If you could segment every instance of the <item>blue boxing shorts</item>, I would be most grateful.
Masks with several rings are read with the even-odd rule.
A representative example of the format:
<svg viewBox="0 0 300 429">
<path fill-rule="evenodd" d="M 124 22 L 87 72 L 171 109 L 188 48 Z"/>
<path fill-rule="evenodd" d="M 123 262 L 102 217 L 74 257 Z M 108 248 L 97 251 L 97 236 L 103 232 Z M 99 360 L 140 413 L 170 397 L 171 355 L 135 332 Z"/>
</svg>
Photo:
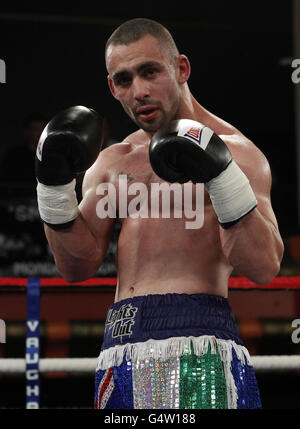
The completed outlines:
<svg viewBox="0 0 300 429">
<path fill-rule="evenodd" d="M 141 296 L 123 300 L 113 304 L 109 309 L 105 325 L 104 338 L 96 369 L 94 408 L 118 409 L 211 409 L 242 408 L 246 409 L 261 408 L 260 396 L 257 382 L 248 352 L 240 339 L 235 320 L 228 299 L 216 295 L 200 294 L 166 294 Z"/>
</svg>

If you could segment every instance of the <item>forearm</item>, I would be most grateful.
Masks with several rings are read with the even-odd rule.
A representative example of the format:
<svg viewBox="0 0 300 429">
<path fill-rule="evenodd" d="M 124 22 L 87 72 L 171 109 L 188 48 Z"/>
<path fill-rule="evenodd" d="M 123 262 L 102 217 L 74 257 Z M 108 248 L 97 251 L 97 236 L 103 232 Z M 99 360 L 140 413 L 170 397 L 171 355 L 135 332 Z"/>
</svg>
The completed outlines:
<svg viewBox="0 0 300 429">
<path fill-rule="evenodd" d="M 83 196 L 79 209 L 75 187 L 77 175 L 88 170 L 95 162 L 99 155 L 103 140 L 103 120 L 94 110 L 81 106 L 73 106 L 55 115 L 44 129 L 39 141 L 35 162 L 35 169 L 38 182 L 37 189 L 37 199 L 40 216 L 45 225 L 45 233 L 54 257 L 57 269 L 67 281 L 82 281 L 95 274 L 103 259 L 108 246 L 110 227 L 106 222 L 101 223 L 98 230 L 96 226 L 94 193 L 87 191 L 95 186 L 92 177 L 85 187 L 88 197 Z M 88 223 L 84 219 L 88 219 Z"/>
<path fill-rule="evenodd" d="M 229 229 L 224 229 L 220 227 L 220 234 L 223 251 L 229 262 L 238 272 L 255 282 L 261 284 L 265 284 L 269 282 L 278 274 L 283 254 L 283 244 L 277 227 L 260 213 L 258 209 L 254 210 Z"/>
<path fill-rule="evenodd" d="M 91 277 L 96 273 L 104 258 L 106 250 L 106 246 L 100 247 L 96 239 L 90 230 L 83 217 L 80 214 L 75 220 L 72 226 L 66 230 L 56 231 L 45 225 L 45 233 L 50 247 L 53 254 L 56 266 L 58 270 L 65 279 L 70 282 L 79 281 L 83 281 Z"/>
</svg>

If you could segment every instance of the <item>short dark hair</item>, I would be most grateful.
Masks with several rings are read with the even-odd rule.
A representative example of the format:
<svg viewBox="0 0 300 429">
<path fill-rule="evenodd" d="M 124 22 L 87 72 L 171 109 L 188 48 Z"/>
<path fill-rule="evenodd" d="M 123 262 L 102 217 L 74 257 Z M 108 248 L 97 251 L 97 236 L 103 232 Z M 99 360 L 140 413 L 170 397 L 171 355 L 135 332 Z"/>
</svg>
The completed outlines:
<svg viewBox="0 0 300 429">
<path fill-rule="evenodd" d="M 137 18 L 125 22 L 118 27 L 112 34 L 109 38 L 106 43 L 105 50 L 105 61 L 107 58 L 107 51 L 110 45 L 127 45 L 131 43 L 135 42 L 139 40 L 146 35 L 150 35 L 160 41 L 160 43 L 164 44 L 169 56 L 171 61 L 174 62 L 175 58 L 178 57 L 179 53 L 178 49 L 172 36 L 168 30 L 161 24 L 155 21 L 149 19 L 141 18 Z"/>
</svg>

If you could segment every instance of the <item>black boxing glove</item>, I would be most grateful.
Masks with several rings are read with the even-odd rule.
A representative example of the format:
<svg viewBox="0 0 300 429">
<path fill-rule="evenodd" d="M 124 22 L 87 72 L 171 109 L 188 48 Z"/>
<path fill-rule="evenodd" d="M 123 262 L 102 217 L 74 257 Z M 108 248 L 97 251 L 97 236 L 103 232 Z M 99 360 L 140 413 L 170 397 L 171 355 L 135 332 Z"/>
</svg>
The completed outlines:
<svg viewBox="0 0 300 429">
<path fill-rule="evenodd" d="M 200 123 L 192 120 L 184 119 L 174 121 L 167 127 L 156 132 L 151 141 L 149 149 L 150 162 L 155 173 L 165 181 L 184 183 L 190 180 L 194 183 L 204 183 L 209 194 L 215 211 L 222 227 L 228 228 L 234 224 L 257 206 L 257 201 L 248 179 L 232 158 L 231 154 L 225 143 L 212 130 Z"/>
<path fill-rule="evenodd" d="M 38 205 L 41 218 L 47 225 L 57 230 L 69 227 L 78 215 L 78 204 L 75 189 L 77 175 L 86 171 L 95 161 L 101 149 L 103 138 L 103 120 L 94 110 L 81 106 L 73 106 L 59 113 L 48 123 L 42 133 L 37 147 L 35 163 L 36 174 L 38 182 L 37 191 Z"/>
</svg>

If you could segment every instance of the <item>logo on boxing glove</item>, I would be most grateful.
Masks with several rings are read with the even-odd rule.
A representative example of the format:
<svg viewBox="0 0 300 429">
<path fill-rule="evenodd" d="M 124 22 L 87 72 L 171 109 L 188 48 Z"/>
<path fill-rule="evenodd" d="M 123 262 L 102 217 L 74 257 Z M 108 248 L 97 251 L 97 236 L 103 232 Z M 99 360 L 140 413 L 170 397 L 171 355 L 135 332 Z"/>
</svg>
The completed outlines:
<svg viewBox="0 0 300 429">
<path fill-rule="evenodd" d="M 204 129 L 196 128 L 193 127 L 183 136 L 189 138 L 195 141 L 199 144 L 200 144 L 202 130 Z"/>
<path fill-rule="evenodd" d="M 41 135 L 38 143 L 36 151 L 36 156 L 37 158 L 41 163 L 42 159 L 42 153 L 44 142 L 47 136 L 48 128 L 48 126 L 46 126 Z"/>
</svg>

